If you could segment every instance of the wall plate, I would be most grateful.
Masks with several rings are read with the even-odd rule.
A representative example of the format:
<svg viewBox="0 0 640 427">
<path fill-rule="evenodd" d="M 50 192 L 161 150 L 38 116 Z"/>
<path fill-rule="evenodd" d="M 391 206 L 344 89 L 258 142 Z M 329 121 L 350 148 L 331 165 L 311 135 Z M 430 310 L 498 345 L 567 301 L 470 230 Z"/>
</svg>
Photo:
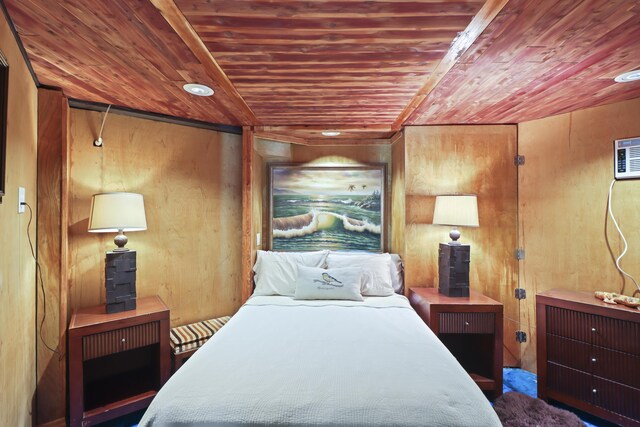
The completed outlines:
<svg viewBox="0 0 640 427">
<path fill-rule="evenodd" d="M 18 213 L 24 213 L 25 211 L 25 205 L 21 204 L 26 202 L 26 191 L 24 187 L 19 187 L 18 190 Z"/>
</svg>

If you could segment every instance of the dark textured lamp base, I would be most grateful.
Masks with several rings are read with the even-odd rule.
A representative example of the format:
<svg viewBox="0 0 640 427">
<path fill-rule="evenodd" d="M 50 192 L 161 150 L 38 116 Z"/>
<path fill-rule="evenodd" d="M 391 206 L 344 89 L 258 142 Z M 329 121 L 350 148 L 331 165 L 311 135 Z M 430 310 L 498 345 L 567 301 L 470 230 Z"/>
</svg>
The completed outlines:
<svg viewBox="0 0 640 427">
<path fill-rule="evenodd" d="M 114 251 L 106 253 L 105 275 L 106 297 L 106 309 L 107 313 L 114 313 L 136 309 L 136 251 L 128 251 Z"/>
<path fill-rule="evenodd" d="M 469 277 L 470 249 L 470 245 L 440 243 L 439 248 L 439 293 L 443 294 L 450 297 L 469 297 Z"/>
</svg>

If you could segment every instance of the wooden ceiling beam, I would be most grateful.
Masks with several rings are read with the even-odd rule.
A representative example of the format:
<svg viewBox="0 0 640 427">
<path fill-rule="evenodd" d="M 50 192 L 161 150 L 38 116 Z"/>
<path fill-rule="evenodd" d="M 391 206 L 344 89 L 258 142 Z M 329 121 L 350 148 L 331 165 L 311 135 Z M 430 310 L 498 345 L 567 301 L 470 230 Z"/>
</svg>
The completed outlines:
<svg viewBox="0 0 640 427">
<path fill-rule="evenodd" d="M 257 138 L 265 139 L 280 142 L 302 145 L 306 145 L 306 140 L 302 138 L 297 137 L 290 135 L 282 134 L 275 132 L 264 131 L 256 130 L 253 135 Z"/>
<path fill-rule="evenodd" d="M 446 3 L 440 2 L 422 2 L 419 8 L 407 1 L 330 1 L 302 2 L 298 1 L 276 2 L 264 0 L 250 2 L 244 1 L 221 1 L 216 4 L 216 15 L 220 17 L 255 18 L 262 18 L 266 15 L 284 18 L 303 18 L 311 14 L 320 19 L 332 19 L 336 17 L 359 19 L 363 17 L 374 18 L 457 15 L 471 15 L 476 10 L 473 4 L 482 0 L 464 1 L 458 1 Z M 187 7 L 193 15 L 209 16 L 211 0 L 183 0 L 183 4 Z"/>
<path fill-rule="evenodd" d="M 355 137 L 353 138 L 345 138 L 341 139 L 337 138 L 326 138 L 322 139 L 318 138 L 301 138 L 301 137 L 284 134 L 269 132 L 260 132 L 258 131 L 253 135 L 257 138 L 265 139 L 280 142 L 306 146 L 359 146 L 382 145 L 391 145 L 391 139 L 381 138 L 373 138 L 359 139 Z"/>
<path fill-rule="evenodd" d="M 360 146 L 383 145 L 391 145 L 390 139 L 373 138 L 365 139 L 348 139 L 307 139 L 305 145 L 310 146 Z"/>
<path fill-rule="evenodd" d="M 264 131 L 277 132 L 283 132 L 295 130 L 296 131 L 304 130 L 309 131 L 323 131 L 328 129 L 327 126 L 307 125 L 289 125 L 285 126 L 256 126 L 256 132 Z M 360 132 L 364 131 L 389 132 L 393 132 L 390 125 L 386 124 L 373 124 L 369 125 L 354 126 L 346 125 L 337 125 L 329 128 L 332 130 L 337 130 L 343 132 Z"/>
<path fill-rule="evenodd" d="M 456 64 L 462 56 L 506 5 L 509 0 L 487 0 L 465 29 L 454 41 L 448 51 L 430 75 L 427 81 L 411 100 L 396 119 L 393 125 L 393 129 L 399 129 L 419 108 L 426 98 L 437 86 L 444 77 Z"/>
<path fill-rule="evenodd" d="M 165 19 L 205 68 L 207 72 L 218 84 L 240 111 L 244 114 L 243 121 L 245 125 L 249 124 L 254 125 L 260 123 L 252 110 L 240 94 L 196 32 L 177 6 L 173 0 L 150 0 L 153 5 L 157 8 Z"/>
<path fill-rule="evenodd" d="M 255 134 L 260 138 L 289 143 L 308 146 L 376 145 L 386 145 L 391 144 L 391 139 L 395 133 L 388 125 L 374 124 L 370 125 L 303 125 L 261 126 L 255 127 Z M 339 136 L 328 137 L 321 135 L 324 130 L 333 130 L 341 132 Z"/>
</svg>

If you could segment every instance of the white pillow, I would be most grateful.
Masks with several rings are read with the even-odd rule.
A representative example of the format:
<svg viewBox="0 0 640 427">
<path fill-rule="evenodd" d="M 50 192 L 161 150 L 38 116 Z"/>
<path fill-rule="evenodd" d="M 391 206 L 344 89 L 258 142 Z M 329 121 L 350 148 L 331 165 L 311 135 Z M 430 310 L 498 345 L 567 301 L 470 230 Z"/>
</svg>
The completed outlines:
<svg viewBox="0 0 640 427">
<path fill-rule="evenodd" d="M 313 267 L 324 267 L 326 262 L 328 251 L 302 252 L 277 252 L 263 251 L 259 250 L 257 253 L 257 259 L 253 269 L 255 273 L 254 279 L 255 283 L 255 289 L 253 295 L 276 295 L 293 296 L 295 293 L 295 282 L 297 275 L 297 269 L 298 265 Z"/>
<path fill-rule="evenodd" d="M 349 267 L 347 268 L 339 268 L 326 270 L 321 268 L 298 266 L 298 276 L 296 280 L 295 299 L 349 300 L 363 301 L 360 291 L 362 284 L 362 269 Z"/>
<path fill-rule="evenodd" d="M 391 258 L 391 273 L 392 285 L 395 292 L 399 294 L 403 294 L 404 290 L 404 278 L 403 265 L 401 257 L 397 254 L 389 254 Z"/>
<path fill-rule="evenodd" d="M 389 296 L 395 293 L 392 285 L 391 272 L 390 266 L 392 262 L 389 254 L 351 254 L 331 252 L 327 258 L 327 268 L 360 267 L 363 271 L 363 282 L 361 294 L 365 296 Z"/>
</svg>

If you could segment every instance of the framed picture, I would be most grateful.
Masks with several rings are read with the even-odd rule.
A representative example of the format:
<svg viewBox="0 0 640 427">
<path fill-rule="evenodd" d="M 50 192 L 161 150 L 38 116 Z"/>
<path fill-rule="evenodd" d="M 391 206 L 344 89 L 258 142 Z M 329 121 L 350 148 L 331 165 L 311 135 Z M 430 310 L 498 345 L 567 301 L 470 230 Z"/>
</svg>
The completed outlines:
<svg viewBox="0 0 640 427">
<path fill-rule="evenodd" d="M 351 251 L 365 251 L 382 252 L 384 246 L 385 230 L 385 201 L 386 165 L 331 167 L 271 164 L 269 168 L 270 186 L 270 241 L 272 250 L 283 251 L 308 251 L 324 249 Z"/>
</svg>

